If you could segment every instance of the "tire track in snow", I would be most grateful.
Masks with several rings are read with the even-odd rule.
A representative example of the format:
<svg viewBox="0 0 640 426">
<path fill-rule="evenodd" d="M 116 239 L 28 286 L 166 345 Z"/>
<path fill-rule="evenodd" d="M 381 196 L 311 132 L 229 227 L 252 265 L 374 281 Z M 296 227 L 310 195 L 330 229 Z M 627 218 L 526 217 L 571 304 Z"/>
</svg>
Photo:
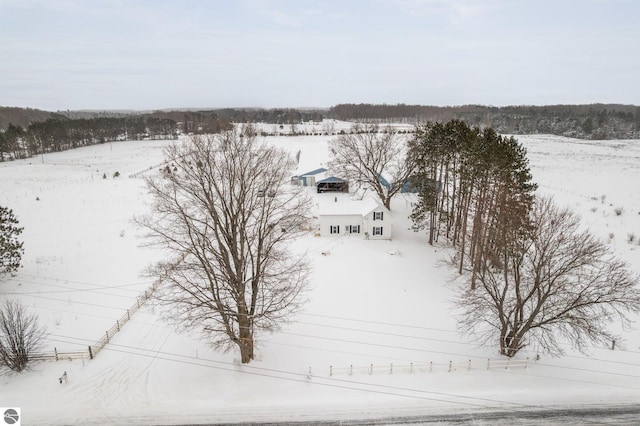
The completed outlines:
<svg viewBox="0 0 640 426">
<path fill-rule="evenodd" d="M 99 374 L 83 378 L 81 383 L 77 384 L 70 393 L 71 398 L 95 412 L 102 412 L 108 415 L 112 415 L 114 411 L 129 410 L 134 406 L 139 404 L 146 405 L 150 404 L 148 388 L 149 372 L 157 356 L 173 332 L 160 324 L 146 325 L 147 330 L 128 327 L 111 340 L 114 344 L 127 344 L 129 339 L 135 342 L 135 346 L 141 348 L 140 355 L 130 354 L 123 356 L 119 353 L 110 353 L 108 343 L 99 358 L 92 362 Z M 103 362 L 112 363 L 106 367 Z"/>
</svg>

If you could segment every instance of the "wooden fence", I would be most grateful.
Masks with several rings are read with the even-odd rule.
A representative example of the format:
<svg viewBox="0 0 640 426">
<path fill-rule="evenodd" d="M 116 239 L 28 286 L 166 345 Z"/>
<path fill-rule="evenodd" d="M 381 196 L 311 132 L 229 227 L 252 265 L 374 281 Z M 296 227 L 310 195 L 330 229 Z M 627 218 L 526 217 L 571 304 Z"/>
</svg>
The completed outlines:
<svg viewBox="0 0 640 426">
<path fill-rule="evenodd" d="M 82 351 L 59 351 L 55 347 L 53 352 L 39 353 L 32 354 L 28 357 L 34 361 L 61 361 L 66 360 L 89 359 L 89 354 L 86 350 Z"/>
<path fill-rule="evenodd" d="M 151 296 L 159 284 L 159 279 L 141 295 L 136 298 L 136 301 L 115 323 L 95 344 L 88 346 L 87 350 L 77 351 L 60 351 L 56 348 L 51 352 L 38 352 L 30 355 L 29 358 L 34 361 L 49 361 L 78 360 L 93 359 L 105 346 L 112 339 L 114 335 L 120 331 L 124 324 L 128 322 L 136 311 L 138 311 Z"/>
<path fill-rule="evenodd" d="M 115 323 L 110 329 L 105 331 L 105 333 L 95 344 L 88 347 L 88 354 L 90 359 L 93 359 L 105 346 L 121 329 L 131 318 L 135 312 L 137 312 L 151 296 L 158 285 L 159 281 L 153 283 L 151 288 L 145 291 L 143 295 L 137 297 L 135 302 Z"/>
</svg>

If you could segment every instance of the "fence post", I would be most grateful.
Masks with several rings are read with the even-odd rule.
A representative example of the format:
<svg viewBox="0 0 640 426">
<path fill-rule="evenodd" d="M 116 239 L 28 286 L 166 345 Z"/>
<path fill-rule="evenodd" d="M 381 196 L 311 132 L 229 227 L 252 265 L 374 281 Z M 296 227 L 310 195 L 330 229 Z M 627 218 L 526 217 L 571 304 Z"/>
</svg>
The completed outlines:
<svg viewBox="0 0 640 426">
<path fill-rule="evenodd" d="M 432 373 L 433 369 L 432 370 L 433 363 L 434 362 L 430 361 L 429 366 L 429 372 Z"/>
<path fill-rule="evenodd" d="M 332 372 L 333 374 L 332 370 L 332 366 L 330 364 L 330 370 L 329 368 L 330 372 L 330 377 L 332 377 Z"/>
<path fill-rule="evenodd" d="M 120 332 L 120 327 L 119 320 L 116 321 L 117 331 Z"/>
<path fill-rule="evenodd" d="M 468 367 L 467 371 L 470 371 L 471 367 L 471 361 L 469 358 L 468 363 Z"/>
<path fill-rule="evenodd" d="M 528 365 L 529 359 L 527 356 L 525 363 L 525 369 L 528 369 Z"/>
<path fill-rule="evenodd" d="M 127 311 L 127 320 L 130 320 L 130 312 L 128 308 Z"/>
<path fill-rule="evenodd" d="M 410 365 L 410 373 L 413 373 L 413 362 L 411 362 Z"/>
<path fill-rule="evenodd" d="M 611 350 L 615 350 L 616 342 L 616 340 L 612 340 L 612 345 Z"/>
<path fill-rule="evenodd" d="M 390 366 L 390 374 L 393 374 L 393 363 L 391 363 Z"/>
<path fill-rule="evenodd" d="M 448 372 L 451 372 L 452 370 L 452 361 L 449 362 L 449 367 Z"/>
<path fill-rule="evenodd" d="M 91 346 L 88 346 L 89 354 L 89 356 L 91 360 L 93 359 L 93 355 L 92 348 Z"/>
<path fill-rule="evenodd" d="M 54 347 L 55 358 L 57 362 L 59 360 L 58 355 L 57 348 Z"/>
<path fill-rule="evenodd" d="M 106 340 L 108 344 L 109 342 L 109 335 L 108 331 L 104 332 L 106 333 Z"/>
<path fill-rule="evenodd" d="M 491 369 L 490 368 L 490 359 L 487 359 L 487 370 Z"/>
<path fill-rule="evenodd" d="M 353 373 L 353 366 L 351 363 L 350 368 L 349 376 L 350 375 L 354 374 Z"/>
</svg>

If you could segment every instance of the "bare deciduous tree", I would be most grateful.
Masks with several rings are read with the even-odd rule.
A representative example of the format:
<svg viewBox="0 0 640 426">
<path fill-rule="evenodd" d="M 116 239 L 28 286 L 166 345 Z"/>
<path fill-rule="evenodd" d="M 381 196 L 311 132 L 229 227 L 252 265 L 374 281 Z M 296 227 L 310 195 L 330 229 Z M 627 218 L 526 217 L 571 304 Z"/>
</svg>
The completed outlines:
<svg viewBox="0 0 640 426">
<path fill-rule="evenodd" d="M 407 161 L 406 150 L 406 145 L 391 128 L 380 132 L 377 126 L 369 126 L 364 128 L 354 127 L 350 133 L 341 135 L 329 143 L 331 160 L 328 165 L 332 171 L 349 181 L 349 184 L 358 189 L 370 189 L 374 191 L 386 208 L 390 209 L 390 203 L 393 196 L 401 191 L 411 175 L 413 170 L 412 163 Z"/>
<path fill-rule="evenodd" d="M 561 209 L 549 198 L 540 198 L 535 201 L 531 214 L 532 232 L 516 236 L 517 229 L 512 234 L 518 243 L 501 253 L 502 258 L 482 263 L 484 267 L 477 272 L 478 288 L 463 290 L 457 300 L 462 312 L 460 325 L 464 330 L 476 333 L 483 342 L 499 341 L 501 354 L 512 357 L 521 349 L 535 341 L 543 351 L 553 354 L 563 354 L 560 341 L 564 339 L 583 352 L 587 343 L 611 342 L 616 337 L 607 329 L 611 322 L 617 319 L 625 326 L 629 325 L 628 312 L 640 312 L 640 291 L 638 287 L 638 277 L 634 277 L 625 263 L 612 255 L 605 244 L 596 239 L 590 232 L 581 229 L 579 216 L 567 209 Z M 471 271 L 467 270 L 464 276 L 470 280 Z"/>
<path fill-rule="evenodd" d="M 252 129 L 244 132 L 231 131 L 216 135 L 193 136 L 180 146 L 174 145 L 165 152 L 170 166 L 163 177 L 148 179 L 148 187 L 155 200 L 152 215 L 137 220 L 151 233 L 152 241 L 168 248 L 172 258 L 151 268 L 165 283 L 156 293 L 157 300 L 170 306 L 172 321 L 187 329 L 200 329 L 209 342 L 221 349 L 239 348 L 243 364 L 254 358 L 254 341 L 259 331 L 275 329 L 301 306 L 301 294 L 307 282 L 308 266 L 303 257 L 289 254 L 287 242 L 299 235 L 308 227 L 308 198 L 299 190 L 285 184 L 294 165 L 289 155 L 283 151 L 256 141 Z"/>
<path fill-rule="evenodd" d="M 38 324 L 38 319 L 37 315 L 28 313 L 26 309 L 18 300 L 6 299 L 0 307 L 0 367 L 4 367 L 16 372 L 21 372 L 28 368 L 34 357 L 42 347 L 43 341 L 45 337 L 45 329 Z"/>
</svg>

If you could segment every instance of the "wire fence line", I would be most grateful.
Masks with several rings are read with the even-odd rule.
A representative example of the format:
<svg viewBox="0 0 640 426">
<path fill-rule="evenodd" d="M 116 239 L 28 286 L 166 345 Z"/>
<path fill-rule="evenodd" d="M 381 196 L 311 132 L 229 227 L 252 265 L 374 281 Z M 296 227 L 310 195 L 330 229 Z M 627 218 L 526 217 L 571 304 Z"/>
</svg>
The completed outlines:
<svg viewBox="0 0 640 426">
<path fill-rule="evenodd" d="M 329 366 L 328 374 L 330 378 L 335 375 L 359 375 L 390 374 L 403 374 L 424 373 L 447 372 L 479 370 L 509 370 L 514 368 L 521 369 L 529 369 L 529 358 L 516 360 L 510 359 L 487 359 L 483 361 L 475 361 L 473 364 L 471 359 L 464 362 L 458 362 L 438 363 L 430 362 L 426 363 L 392 364 L 394 363 L 379 365 L 370 364 L 367 366 L 358 366 L 350 365 L 347 367 L 339 367 Z M 309 369 L 309 376 L 311 373 L 311 369 Z"/>
<path fill-rule="evenodd" d="M 32 354 L 29 358 L 35 361 L 53 361 L 82 359 L 83 361 L 87 358 L 91 360 L 101 351 L 132 317 L 144 304 L 148 300 L 150 299 L 154 292 L 162 282 L 162 278 L 158 278 L 144 293 L 136 297 L 136 301 L 126 311 L 113 325 L 110 329 L 106 330 L 103 336 L 93 345 L 89 345 L 85 351 L 59 351 L 55 347 L 53 352 L 39 353 Z M 185 259 L 186 253 L 178 261 L 179 264 Z"/>
<path fill-rule="evenodd" d="M 143 305 L 151 296 L 161 281 L 159 279 L 152 284 L 151 288 L 147 290 L 141 295 L 136 297 L 136 302 L 121 316 L 109 330 L 106 330 L 104 335 L 93 345 L 88 346 L 88 354 L 90 359 L 93 359 L 120 330 Z"/>
<path fill-rule="evenodd" d="M 160 283 L 161 279 L 158 279 L 142 294 L 136 297 L 136 301 L 126 311 L 115 323 L 110 329 L 106 330 L 104 335 L 98 341 L 92 345 L 87 346 L 87 350 L 69 351 L 59 351 L 57 347 L 54 347 L 53 351 L 31 353 L 28 358 L 32 361 L 61 361 L 86 360 L 91 360 L 101 351 L 132 317 L 144 304 L 151 296 Z"/>
<path fill-rule="evenodd" d="M 137 178 L 155 169 L 161 169 L 166 167 L 169 163 L 165 161 L 164 162 L 151 166 L 150 166 L 145 169 L 137 171 L 128 175 L 128 178 Z"/>
</svg>

